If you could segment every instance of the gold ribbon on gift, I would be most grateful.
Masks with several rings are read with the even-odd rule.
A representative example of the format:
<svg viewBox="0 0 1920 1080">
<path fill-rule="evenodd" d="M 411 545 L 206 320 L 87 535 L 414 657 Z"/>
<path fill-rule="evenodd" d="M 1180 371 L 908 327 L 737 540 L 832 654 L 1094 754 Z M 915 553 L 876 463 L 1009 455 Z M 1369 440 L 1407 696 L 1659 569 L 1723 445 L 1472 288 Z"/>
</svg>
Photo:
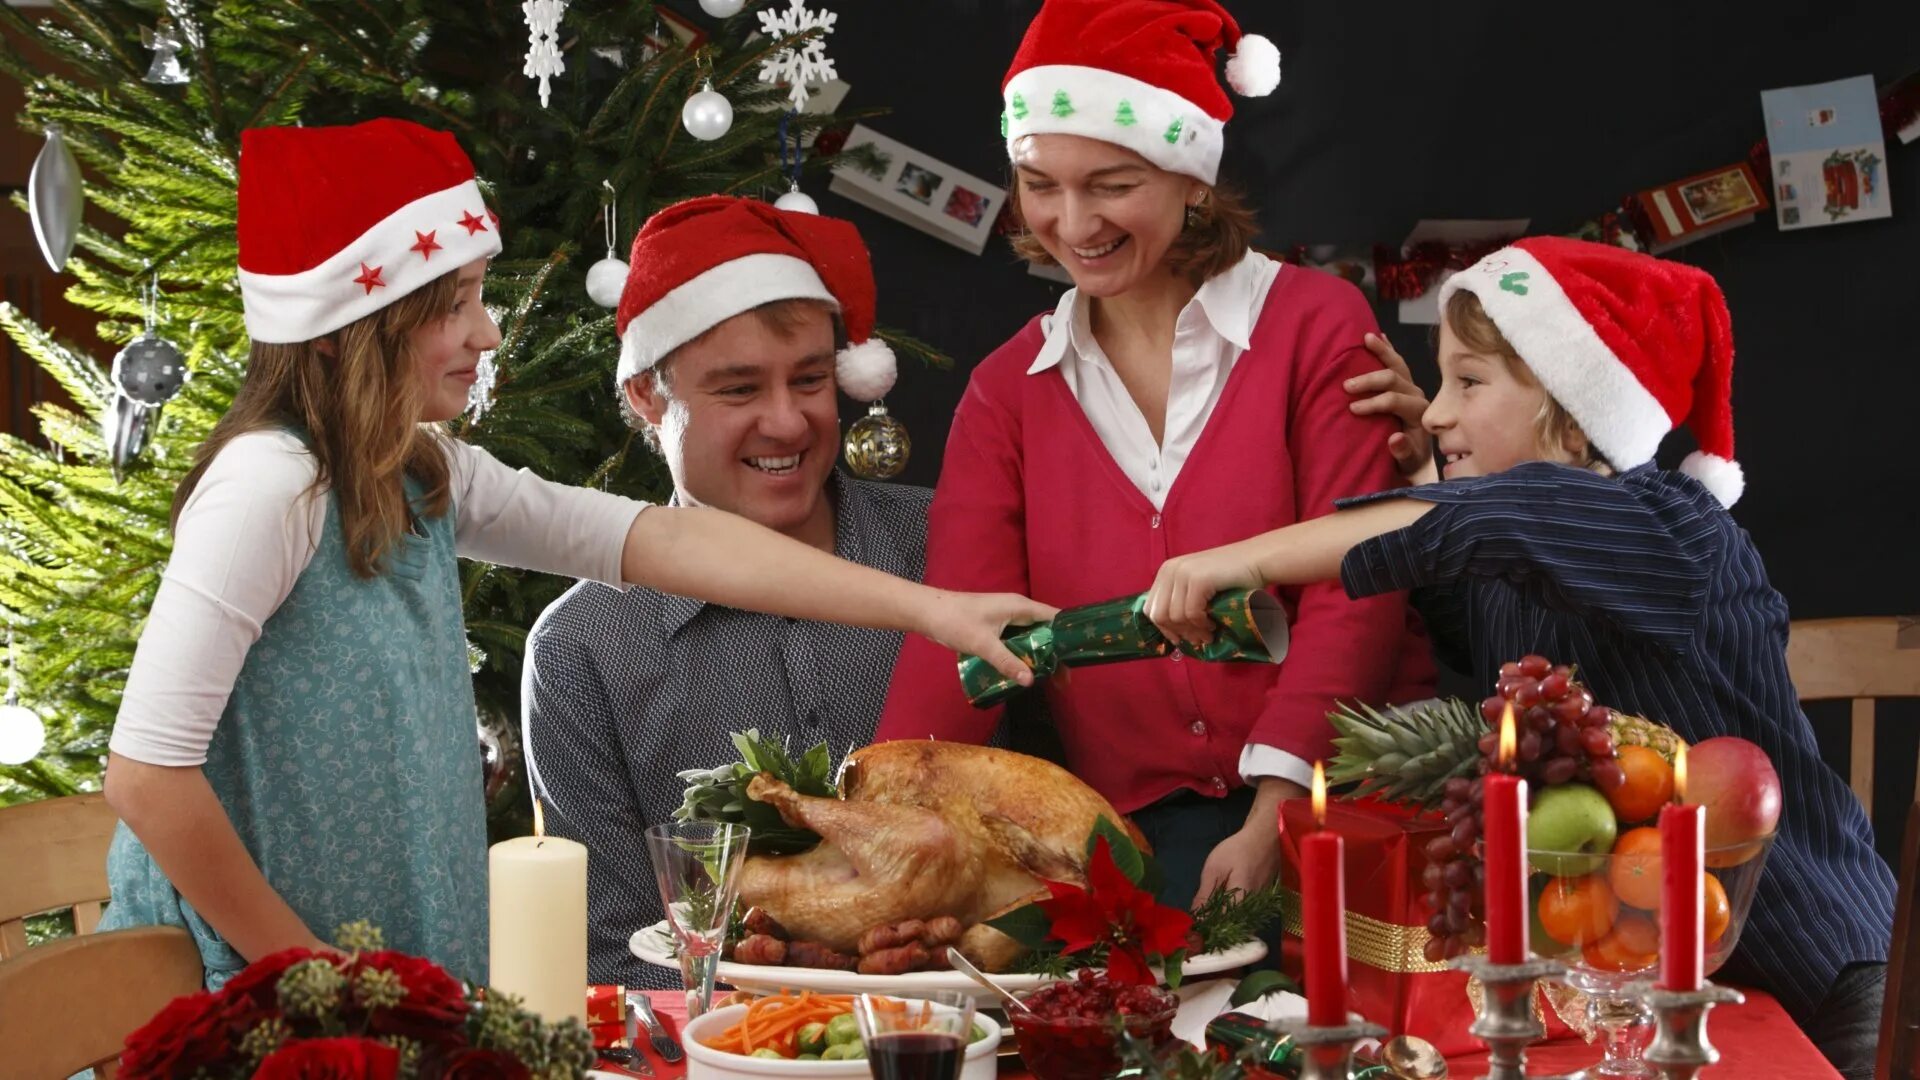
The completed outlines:
<svg viewBox="0 0 1920 1080">
<path fill-rule="evenodd" d="M 1427 961 L 1423 952 L 1432 935 L 1424 926 L 1394 924 L 1347 909 L 1344 913 L 1349 958 L 1384 971 L 1399 973 L 1432 973 L 1452 970 L 1451 963 Z M 1542 981 L 1536 984 L 1532 1006 L 1534 1015 L 1544 1023 L 1548 1005 L 1567 1027 L 1591 1043 L 1595 1029 L 1588 1010 L 1588 995 L 1562 983 Z M 1286 888 L 1282 892 L 1282 928 L 1296 936 L 1304 936 L 1300 892 Z M 1485 990 L 1479 979 L 1467 979 L 1467 995 L 1474 1014 L 1479 1014 Z"/>
<path fill-rule="evenodd" d="M 1407 926 L 1376 919 L 1349 909 L 1345 911 L 1347 955 L 1352 959 L 1385 971 L 1399 973 L 1430 973 L 1450 970 L 1450 964 L 1427 961 L 1423 952 L 1432 935 L 1424 926 Z M 1282 925 L 1286 931 L 1297 936 L 1304 936 L 1300 894 L 1297 890 L 1282 889 Z"/>
</svg>

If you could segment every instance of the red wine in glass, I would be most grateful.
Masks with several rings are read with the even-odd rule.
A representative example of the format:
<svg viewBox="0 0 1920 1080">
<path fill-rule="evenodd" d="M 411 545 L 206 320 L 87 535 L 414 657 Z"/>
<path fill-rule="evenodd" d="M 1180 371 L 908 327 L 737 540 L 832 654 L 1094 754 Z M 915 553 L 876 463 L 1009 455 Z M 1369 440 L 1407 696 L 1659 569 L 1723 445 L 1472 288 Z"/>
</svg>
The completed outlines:
<svg viewBox="0 0 1920 1080">
<path fill-rule="evenodd" d="M 870 1071 L 875 1080 L 957 1080 L 961 1071 L 966 1045 L 960 1036 L 946 1033 L 909 1031 L 882 1035 L 867 1042 Z"/>
</svg>

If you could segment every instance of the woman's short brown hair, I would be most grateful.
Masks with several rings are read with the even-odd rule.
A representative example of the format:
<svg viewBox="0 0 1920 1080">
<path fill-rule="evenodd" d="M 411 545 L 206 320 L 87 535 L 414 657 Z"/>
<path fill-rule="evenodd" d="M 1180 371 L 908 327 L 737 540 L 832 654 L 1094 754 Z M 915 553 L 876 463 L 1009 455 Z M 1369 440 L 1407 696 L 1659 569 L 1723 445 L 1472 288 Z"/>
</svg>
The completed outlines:
<svg viewBox="0 0 1920 1080">
<path fill-rule="evenodd" d="M 1195 282 L 1203 282 L 1231 268 L 1245 256 L 1260 229 L 1253 209 L 1238 192 L 1226 187 L 1210 187 L 1203 201 L 1190 216 L 1194 222 L 1183 229 L 1167 252 L 1165 259 L 1171 270 L 1185 275 Z M 1019 206 L 1020 177 L 1016 174 L 1011 183 L 1011 210 L 1016 229 L 1009 238 L 1015 253 L 1036 266 L 1058 265 L 1025 224 Z"/>
<path fill-rule="evenodd" d="M 1517 380 L 1529 386 L 1540 386 L 1539 380 L 1484 309 L 1477 295 L 1461 288 L 1449 296 L 1444 313 L 1446 325 L 1463 346 L 1476 353 L 1500 358 Z M 1546 393 L 1534 422 L 1536 442 L 1542 450 L 1563 449 L 1572 435 L 1579 435 L 1586 448 L 1586 459 L 1576 463 L 1584 467 L 1610 467 L 1575 419 L 1550 393 Z"/>
</svg>

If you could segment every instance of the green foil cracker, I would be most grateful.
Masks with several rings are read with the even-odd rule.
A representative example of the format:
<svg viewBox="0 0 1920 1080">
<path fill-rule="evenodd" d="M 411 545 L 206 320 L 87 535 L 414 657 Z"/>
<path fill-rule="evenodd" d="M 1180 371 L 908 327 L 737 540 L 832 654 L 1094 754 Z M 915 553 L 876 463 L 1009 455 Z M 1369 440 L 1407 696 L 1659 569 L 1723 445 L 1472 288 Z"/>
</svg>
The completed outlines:
<svg viewBox="0 0 1920 1080">
<path fill-rule="evenodd" d="M 1146 593 L 1063 610 L 1050 622 L 1009 628 L 1002 636 L 1010 650 L 1032 668 L 1037 679 L 1050 676 L 1063 667 L 1082 667 L 1167 656 L 1176 649 L 1145 615 Z M 1208 609 L 1217 634 L 1204 645 L 1181 644 L 1178 651 L 1197 659 L 1220 662 L 1279 663 L 1288 646 L 1288 628 L 1284 609 L 1273 595 L 1263 590 L 1235 590 L 1216 595 Z M 1005 701 L 1024 689 L 975 655 L 962 656 L 957 667 L 963 690 L 974 707 L 987 708 Z"/>
</svg>

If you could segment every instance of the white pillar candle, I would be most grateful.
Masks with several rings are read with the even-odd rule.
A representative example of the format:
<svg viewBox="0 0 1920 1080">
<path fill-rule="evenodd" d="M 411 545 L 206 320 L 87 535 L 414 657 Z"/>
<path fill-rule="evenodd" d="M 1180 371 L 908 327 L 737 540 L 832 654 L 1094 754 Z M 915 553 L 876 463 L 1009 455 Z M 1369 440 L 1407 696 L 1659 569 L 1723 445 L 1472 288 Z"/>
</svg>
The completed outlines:
<svg viewBox="0 0 1920 1080">
<path fill-rule="evenodd" d="M 490 988 L 522 997 L 528 1009 L 550 1023 L 572 1017 L 584 1023 L 587 989 L 587 849 L 570 839 L 539 836 L 541 815 L 536 804 L 536 836 L 508 839 L 490 848 Z"/>
</svg>

